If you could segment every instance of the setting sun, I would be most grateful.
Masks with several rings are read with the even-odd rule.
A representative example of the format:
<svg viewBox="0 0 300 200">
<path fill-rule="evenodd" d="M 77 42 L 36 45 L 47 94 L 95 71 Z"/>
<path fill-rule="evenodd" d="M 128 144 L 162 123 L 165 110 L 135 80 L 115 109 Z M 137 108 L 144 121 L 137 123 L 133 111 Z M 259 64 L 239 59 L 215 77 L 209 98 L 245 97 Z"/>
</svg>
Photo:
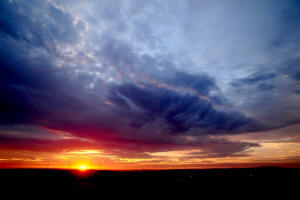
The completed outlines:
<svg viewBox="0 0 300 200">
<path fill-rule="evenodd" d="M 86 169 L 88 168 L 84 165 L 82 165 L 82 167 L 81 165 L 79 169 L 82 171 L 88 170 Z"/>
</svg>

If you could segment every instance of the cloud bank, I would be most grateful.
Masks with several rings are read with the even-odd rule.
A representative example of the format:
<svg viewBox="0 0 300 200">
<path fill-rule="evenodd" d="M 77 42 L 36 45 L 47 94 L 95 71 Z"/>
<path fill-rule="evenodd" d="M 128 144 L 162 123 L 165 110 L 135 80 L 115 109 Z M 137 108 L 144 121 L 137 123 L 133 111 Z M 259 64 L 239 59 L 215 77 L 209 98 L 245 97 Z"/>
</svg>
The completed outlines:
<svg viewBox="0 0 300 200">
<path fill-rule="evenodd" d="M 300 77 L 299 22 L 299 4 L 295 1 L 274 2 L 270 1 L 255 1 L 247 2 L 227 1 L 221 4 L 215 1 L 159 2 L 121 1 L 91 1 L 2 1 L 0 9 L 0 144 L 2 149 L 27 149 L 37 151 L 59 151 L 78 148 L 101 148 L 109 154 L 121 157 L 151 158 L 155 152 L 182 150 L 192 151 L 187 158 L 204 158 L 247 156 L 246 150 L 260 146 L 258 142 L 232 141 L 222 136 L 227 136 L 275 130 L 299 123 L 300 96 Z"/>
</svg>

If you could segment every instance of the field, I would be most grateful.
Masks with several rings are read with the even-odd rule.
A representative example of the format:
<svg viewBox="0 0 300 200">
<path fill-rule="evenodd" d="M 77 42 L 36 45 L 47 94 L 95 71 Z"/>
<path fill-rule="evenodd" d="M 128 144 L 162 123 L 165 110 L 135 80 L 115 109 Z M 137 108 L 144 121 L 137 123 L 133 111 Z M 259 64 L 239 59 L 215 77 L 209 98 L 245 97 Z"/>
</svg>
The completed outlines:
<svg viewBox="0 0 300 200">
<path fill-rule="evenodd" d="M 263 195 L 269 196 L 271 195 L 275 196 L 280 195 L 286 197 L 293 194 L 297 194 L 299 187 L 300 169 L 278 168 L 250 168 L 245 169 L 213 169 L 191 170 L 172 170 L 150 171 L 102 171 L 90 170 L 83 172 L 72 170 L 32 169 L 4 169 L 0 170 L 1 188 L 1 195 L 5 194 L 11 197 L 44 199 L 48 198 L 63 199 L 98 199 L 102 197 L 135 196 L 143 198 L 148 197 L 166 196 L 171 197 L 179 195 L 203 197 L 203 195 L 213 197 L 235 197 Z"/>
</svg>

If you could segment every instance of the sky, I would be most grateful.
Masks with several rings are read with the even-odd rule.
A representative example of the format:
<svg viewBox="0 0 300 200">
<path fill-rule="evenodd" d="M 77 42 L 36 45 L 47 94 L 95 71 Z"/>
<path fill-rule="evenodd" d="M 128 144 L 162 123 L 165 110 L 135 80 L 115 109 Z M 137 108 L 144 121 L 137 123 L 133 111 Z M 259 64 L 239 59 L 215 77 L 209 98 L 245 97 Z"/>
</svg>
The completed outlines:
<svg viewBox="0 0 300 200">
<path fill-rule="evenodd" d="M 155 0 L 151 1 L 129 0 L 42 0 L 0 0 L 0 168 L 21 167 L 48 168 L 77 168 L 82 165 L 97 169 L 158 169 L 275 166 L 300 166 L 300 2 L 296 0 L 275 1 L 209 0 Z"/>
</svg>

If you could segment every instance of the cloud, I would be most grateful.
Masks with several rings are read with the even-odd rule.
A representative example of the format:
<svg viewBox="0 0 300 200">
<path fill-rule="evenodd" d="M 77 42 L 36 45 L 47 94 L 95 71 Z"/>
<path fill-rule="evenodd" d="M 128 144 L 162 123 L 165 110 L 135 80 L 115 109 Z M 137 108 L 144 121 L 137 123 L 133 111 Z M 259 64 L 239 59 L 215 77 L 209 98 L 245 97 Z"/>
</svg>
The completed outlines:
<svg viewBox="0 0 300 200">
<path fill-rule="evenodd" d="M 216 141 L 213 143 L 209 143 L 201 147 L 201 151 L 194 151 L 189 153 L 184 159 L 189 159 L 210 158 L 231 157 L 244 157 L 249 155 L 244 151 L 252 147 L 259 147 L 260 145 L 256 143 L 246 142 L 234 142 L 223 140 L 219 140 L 221 141 Z"/>
<path fill-rule="evenodd" d="M 56 51 L 57 47 L 65 44 L 72 43 L 78 39 L 78 33 L 80 29 L 72 23 L 73 19 L 72 16 L 51 4 L 47 2 L 34 1 L 30 3 L 23 1 L 18 2 L 14 2 L 4 1 L 1 5 L 1 14 L 0 19 L 1 23 L 1 33 L 4 34 L 4 37 L 10 37 L 15 40 L 25 42 L 33 46 L 37 47 L 41 47 L 50 52 Z M 36 6 L 30 6 L 34 4 Z"/>
<path fill-rule="evenodd" d="M 292 58 L 288 58 L 281 62 L 273 64 L 265 68 L 256 69 L 253 73 L 243 78 L 235 80 L 231 82 L 232 90 L 232 94 L 237 97 L 230 100 L 236 99 L 238 101 L 231 103 L 236 103 L 238 102 L 240 109 L 257 119 L 271 129 L 276 129 L 299 123 L 300 119 L 294 112 L 293 110 L 300 107 L 299 98 L 297 92 L 299 89 L 297 82 L 298 82 L 296 77 L 299 70 L 299 64 L 298 59 Z"/>
<path fill-rule="evenodd" d="M 77 139 L 70 140 L 59 139 L 57 149 L 62 150 L 64 141 L 67 147 L 90 147 L 90 143 L 78 139 L 83 138 L 90 140 L 109 153 L 123 157 L 151 157 L 149 152 L 169 151 L 178 149 L 199 150 L 200 157 L 221 157 L 241 155 L 249 148 L 259 146 L 255 143 L 212 139 L 211 136 L 222 135 L 235 135 L 276 129 L 300 122 L 297 111 L 299 107 L 299 70 L 298 45 L 298 39 L 291 33 L 299 31 L 297 19 L 298 13 L 292 2 L 273 4 L 256 2 L 241 4 L 237 4 L 233 1 L 226 4 L 185 2 L 173 4 L 157 2 L 151 3 L 106 1 L 101 2 L 59 1 L 48 2 L 4 1 L 0 7 L 0 123 L 2 132 L 6 130 L 3 124 L 24 133 L 17 138 L 13 135 L 2 135 L 2 147 L 37 149 L 50 149 L 56 136 L 40 132 L 41 138 L 30 138 L 31 134 L 26 127 L 40 127 L 44 130 L 67 132 Z"/>
<path fill-rule="evenodd" d="M 186 132 L 195 127 L 197 134 L 230 134 L 242 132 L 252 131 L 258 128 L 258 126 L 253 119 L 248 118 L 241 113 L 235 112 L 231 112 L 219 111 L 214 108 L 211 103 L 205 101 L 197 98 L 198 97 L 189 94 L 183 95 L 167 89 L 150 86 L 140 87 L 130 84 L 113 87 L 112 90 L 110 100 L 118 105 L 122 105 L 122 108 L 130 110 L 130 104 L 132 104 L 139 109 L 135 112 L 128 112 L 128 118 L 132 118 L 131 124 L 138 127 L 146 126 L 148 124 L 157 119 L 163 120 L 166 125 L 164 131 L 171 133 Z M 199 82 L 212 81 L 206 77 L 202 80 L 198 78 Z M 143 118 L 138 117 L 142 115 L 147 117 Z M 154 128 L 159 130 L 159 127 Z M 127 106 L 123 106 L 124 103 Z"/>
<path fill-rule="evenodd" d="M 12 49 L 7 49 L 1 48 L 0 52 L 1 54 L 1 92 L 3 96 L 1 99 L 1 123 L 17 123 L 26 122 L 29 120 L 34 120 L 43 115 L 46 115 L 55 111 L 50 109 L 62 109 L 59 105 L 64 104 L 69 108 L 77 104 L 80 104 L 78 99 L 75 98 L 70 95 L 70 89 L 75 87 L 70 84 L 70 79 L 63 77 L 67 71 L 52 68 L 50 58 L 40 56 L 39 61 L 32 62 L 32 61 L 17 55 Z M 23 51 L 18 51 L 18 53 L 26 53 Z"/>
<path fill-rule="evenodd" d="M 44 139 L 28 138 L 24 138 L 5 136 L 0 135 L 0 143 L 1 149 L 8 150 L 22 150 L 38 152 L 65 152 L 73 150 L 82 149 L 93 149 L 97 146 L 93 143 L 94 142 L 77 139 Z"/>
<path fill-rule="evenodd" d="M 277 75 L 274 73 L 265 73 L 267 74 L 261 73 L 255 73 L 257 74 L 252 74 L 248 76 L 245 78 L 243 78 L 236 80 L 230 84 L 233 86 L 233 87 L 242 89 L 246 87 L 254 87 L 256 90 L 264 92 L 265 91 L 271 90 L 275 88 L 275 86 L 272 82 L 276 77 Z"/>
<path fill-rule="evenodd" d="M 300 58 L 295 58 L 293 59 L 287 60 L 284 64 L 283 62 L 283 67 L 281 67 L 279 72 L 283 74 L 287 75 L 292 79 L 296 81 L 300 81 Z"/>
<path fill-rule="evenodd" d="M 256 74 L 253 74 L 245 78 L 239 79 L 236 81 L 232 83 L 232 85 L 238 87 L 236 86 L 245 85 L 249 85 L 261 83 L 265 81 L 267 81 L 274 78 L 277 75 L 273 73 L 262 74 L 260 73 Z"/>
<path fill-rule="evenodd" d="M 203 95 L 209 95 L 209 92 L 214 89 L 218 89 L 217 88 L 216 84 L 213 78 L 207 75 L 201 74 L 196 75 L 192 75 L 187 73 L 181 72 L 177 72 L 171 83 L 172 84 L 179 87 L 183 87 L 192 88 L 194 89 L 198 92 Z"/>
</svg>

